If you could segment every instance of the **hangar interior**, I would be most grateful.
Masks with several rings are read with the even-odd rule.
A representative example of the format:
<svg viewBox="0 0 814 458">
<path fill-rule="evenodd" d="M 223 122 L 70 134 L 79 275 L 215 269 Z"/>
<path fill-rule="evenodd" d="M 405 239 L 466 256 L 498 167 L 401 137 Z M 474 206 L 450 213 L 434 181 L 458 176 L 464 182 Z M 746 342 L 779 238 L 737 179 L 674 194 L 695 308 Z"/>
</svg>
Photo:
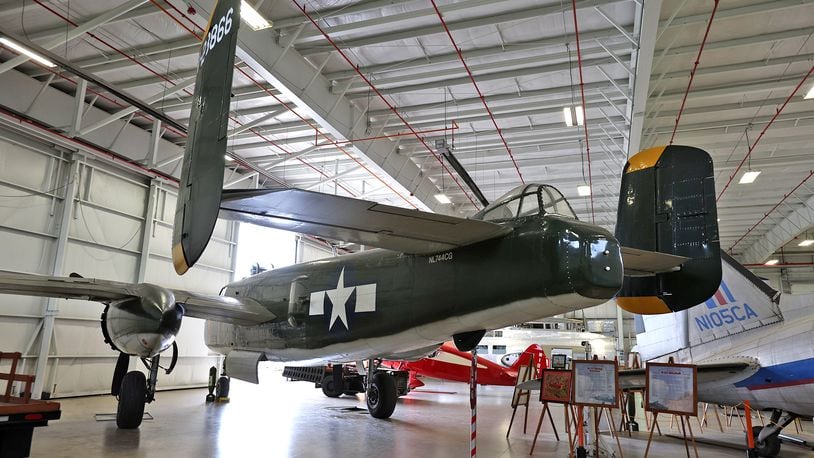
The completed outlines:
<svg viewBox="0 0 814 458">
<path fill-rule="evenodd" d="M 620 177 L 627 159 L 640 150 L 673 142 L 705 149 L 713 157 L 721 248 L 784 293 L 814 292 L 814 165 L 810 149 L 814 133 L 814 3 L 804 0 L 578 0 L 426 0 L 250 0 L 262 23 L 240 28 L 229 116 L 224 189 L 290 187 L 461 217 L 471 216 L 485 206 L 474 190 L 441 153 L 451 151 L 489 202 L 522 183 L 547 183 L 562 191 L 580 220 L 615 229 Z M 247 249 L 246 263 L 270 263 L 263 247 L 239 243 L 242 223 L 220 219 L 202 260 L 184 277 L 174 274 L 170 239 L 201 43 L 215 0 L 0 0 L 0 272 L 97 278 L 218 294 L 222 286 L 239 278 L 238 250 Z M 0 300 L 0 350 L 23 352 L 22 372 L 36 375 L 33 396 L 65 397 L 108 393 L 112 368 L 118 356 L 101 339 L 98 320 L 104 306 L 94 302 L 1 295 Z M 179 366 L 159 383 L 161 389 L 206 386 L 209 367 L 222 365 L 222 358 L 203 345 L 204 320 L 186 319 L 178 336 Z M 276 245 L 298 263 L 366 249 L 361 245 L 298 235 Z M 607 304 L 562 317 L 610 323 L 605 332 L 622 334 L 628 352 L 636 341 L 632 314 Z M 60 57 L 66 65 L 31 58 L 14 46 L 36 45 Z M 253 240 L 276 237 L 264 228 Z M 165 114 L 160 120 L 143 107 Z"/>
</svg>

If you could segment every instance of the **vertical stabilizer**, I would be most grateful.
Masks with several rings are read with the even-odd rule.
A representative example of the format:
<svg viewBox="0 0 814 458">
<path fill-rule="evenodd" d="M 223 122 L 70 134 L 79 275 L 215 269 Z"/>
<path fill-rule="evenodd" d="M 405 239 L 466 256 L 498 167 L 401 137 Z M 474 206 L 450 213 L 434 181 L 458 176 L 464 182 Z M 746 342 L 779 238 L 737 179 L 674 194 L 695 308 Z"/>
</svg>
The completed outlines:
<svg viewBox="0 0 814 458">
<path fill-rule="evenodd" d="M 194 92 L 187 141 L 184 152 L 182 173 L 177 202 L 174 226 L 172 254 L 175 269 L 178 274 L 183 274 L 199 259 L 209 241 L 218 216 L 222 191 L 232 79 L 238 30 L 240 23 L 240 0 L 220 0 L 214 7 L 206 34 L 203 39 L 198 62 L 198 71 Z"/>
<path fill-rule="evenodd" d="M 761 279 L 724 253 L 722 253 L 723 276 L 719 288 L 709 299 L 689 310 L 690 345 L 695 345 L 710 341 L 782 320 L 782 315 L 778 306 L 779 294 Z"/>
<path fill-rule="evenodd" d="M 721 266 L 712 160 L 705 151 L 692 147 L 672 145 L 647 149 L 630 158 L 623 171 L 615 235 L 622 246 L 690 258 L 678 270 L 648 276 L 626 277 L 616 300 L 621 307 L 634 313 L 645 314 L 664 313 L 686 309 L 705 300 L 713 294 L 721 281 Z"/>
<path fill-rule="evenodd" d="M 779 293 L 723 252 L 722 254 L 722 279 L 718 288 L 710 298 L 682 313 L 642 316 L 646 332 L 637 334 L 637 348 L 643 359 L 647 360 L 677 351 L 687 347 L 682 343 L 678 330 L 686 326 L 689 332 L 689 343 L 691 347 L 781 321 L 783 317 L 778 306 Z"/>
</svg>

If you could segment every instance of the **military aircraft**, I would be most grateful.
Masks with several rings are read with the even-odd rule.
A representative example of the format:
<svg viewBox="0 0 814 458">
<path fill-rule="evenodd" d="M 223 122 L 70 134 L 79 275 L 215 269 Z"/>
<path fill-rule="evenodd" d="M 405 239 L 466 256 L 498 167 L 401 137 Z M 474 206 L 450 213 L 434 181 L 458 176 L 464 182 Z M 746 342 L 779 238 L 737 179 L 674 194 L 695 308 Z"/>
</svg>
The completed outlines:
<svg viewBox="0 0 814 458">
<path fill-rule="evenodd" d="M 707 299 L 721 282 L 711 158 L 700 149 L 676 145 L 649 149 L 631 157 L 624 172 L 616 237 L 601 227 L 579 221 L 564 196 L 553 187 L 534 183 L 519 186 L 469 218 L 459 218 L 296 189 L 222 190 L 230 91 L 240 15 L 238 0 L 221 0 L 215 6 L 201 51 L 176 212 L 172 253 L 179 275 L 191 267 L 205 249 L 218 216 L 381 248 L 273 270 L 226 285 L 219 296 L 197 294 L 149 284 L 130 284 L 96 279 L 0 275 L 0 293 L 32 295 L 91 300 L 107 304 L 101 320 L 104 337 L 120 354 L 110 392 L 118 397 L 117 425 L 121 428 L 139 427 L 145 403 L 153 401 L 161 353 L 173 345 L 184 315 L 206 319 L 205 344 L 225 356 L 224 370 L 229 376 L 257 383 L 257 364 L 263 360 L 317 364 L 367 361 L 366 403 L 373 418 L 388 418 L 395 408 L 397 393 L 392 375 L 377 368 L 376 359 L 419 359 L 452 338 L 461 351 L 472 350 L 486 331 L 603 303 L 618 294 L 624 306 L 643 313 L 679 310 Z M 140 356 L 149 369 L 149 376 L 128 369 L 129 355 Z M 334 370 L 339 384 L 342 372 Z"/>
<path fill-rule="evenodd" d="M 771 458 L 780 452 L 780 431 L 796 418 L 814 416 L 814 298 L 814 294 L 798 295 L 782 295 L 726 254 L 722 253 L 723 275 L 720 287 L 710 299 L 688 310 L 675 314 L 643 317 L 645 332 L 637 335 L 637 349 L 643 360 L 665 360 L 672 356 L 677 363 L 698 364 L 698 401 L 718 404 L 737 405 L 748 399 L 754 409 L 772 410 L 771 420 L 765 427 L 754 426 L 758 455 Z M 630 387 L 634 379 L 621 372 L 620 384 Z M 640 372 L 638 384 L 644 383 Z"/>
</svg>

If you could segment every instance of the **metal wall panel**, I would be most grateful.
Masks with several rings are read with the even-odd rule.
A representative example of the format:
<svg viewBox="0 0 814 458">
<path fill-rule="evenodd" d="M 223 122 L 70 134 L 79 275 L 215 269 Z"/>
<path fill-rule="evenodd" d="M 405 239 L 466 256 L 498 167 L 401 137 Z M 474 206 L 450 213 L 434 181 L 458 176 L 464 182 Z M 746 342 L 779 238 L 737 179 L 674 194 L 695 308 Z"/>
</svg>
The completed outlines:
<svg viewBox="0 0 814 458">
<path fill-rule="evenodd" d="M 215 294 L 231 279 L 235 223 L 218 221 L 214 239 L 204 256 L 202 264 L 180 278 L 174 273 L 170 257 L 171 228 L 175 202 L 175 191 L 170 184 L 151 184 L 149 180 L 104 162 L 58 150 L 49 145 L 0 128 L 0 270 L 30 273 L 67 275 L 72 272 L 87 276 L 130 282 L 139 281 L 141 263 L 145 264 L 143 281 Z M 102 341 L 99 319 L 103 306 L 94 302 L 58 300 L 52 302 L 54 330 L 49 342 L 48 361 L 39 377 L 44 384 L 43 390 L 55 397 L 108 392 L 117 354 Z M 24 372 L 34 374 L 46 317 L 46 299 L 17 296 L 0 295 L 0 350 L 24 352 Z M 160 377 L 158 389 L 206 384 L 209 366 L 220 364 L 220 357 L 211 353 L 203 343 L 204 321 L 185 317 L 178 339 L 180 355 L 174 374 Z M 57 267 L 58 237 L 63 214 L 69 214 L 67 237 L 63 246 L 64 260 Z M 63 198 L 72 185 L 76 190 L 70 213 L 63 213 Z M 155 214 L 147 214 L 150 192 L 156 195 Z M 75 175 L 69 174 L 71 157 L 78 161 Z M 136 369 L 134 358 L 130 369 Z"/>
</svg>

